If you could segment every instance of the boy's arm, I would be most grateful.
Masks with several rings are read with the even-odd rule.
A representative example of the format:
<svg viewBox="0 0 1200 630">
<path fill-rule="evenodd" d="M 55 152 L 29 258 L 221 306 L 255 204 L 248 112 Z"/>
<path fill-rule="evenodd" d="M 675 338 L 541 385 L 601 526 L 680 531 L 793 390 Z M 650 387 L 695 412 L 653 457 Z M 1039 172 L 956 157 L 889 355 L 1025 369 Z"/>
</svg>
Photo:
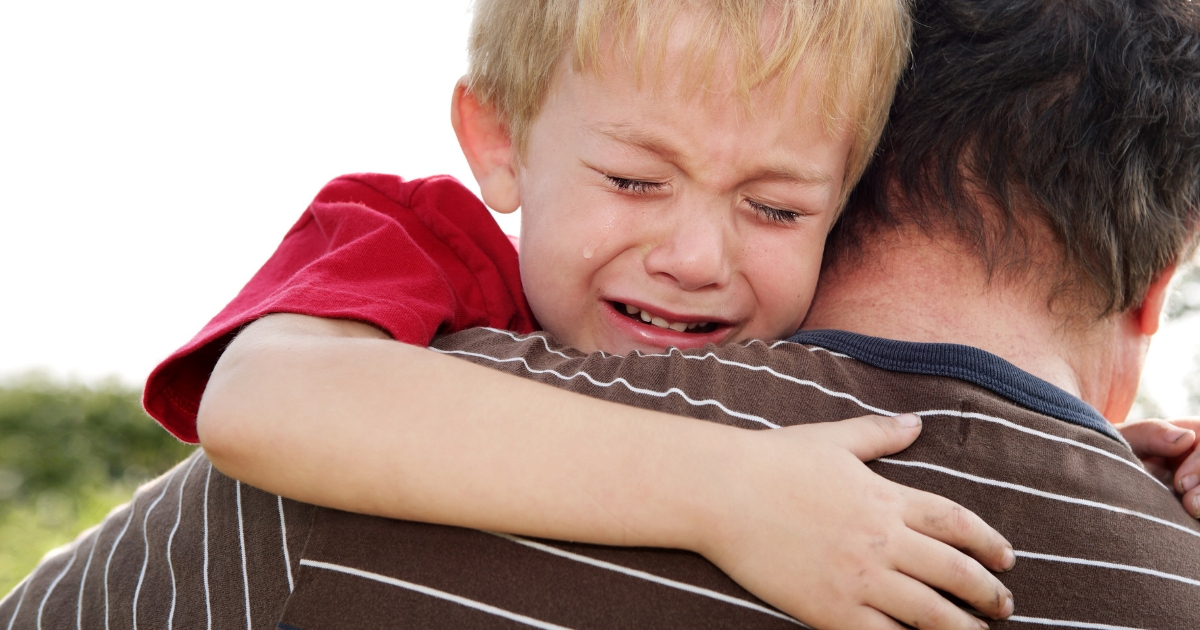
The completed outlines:
<svg viewBox="0 0 1200 630">
<path fill-rule="evenodd" d="M 253 322 L 223 353 L 202 400 L 198 428 L 205 451 L 222 472 L 269 491 L 320 505 L 390 517 L 605 544 L 683 548 L 701 553 L 756 595 L 811 624 L 833 628 L 897 627 L 884 614 L 922 628 L 976 628 L 979 623 L 924 584 L 953 593 L 989 616 L 1006 616 L 1012 596 L 984 567 L 951 547 L 963 548 L 995 570 L 1008 568 L 1013 560 L 1008 543 L 973 514 L 943 498 L 888 482 L 860 463 L 905 447 L 919 433 L 919 419 L 907 428 L 895 419 L 876 417 L 766 431 L 748 431 L 590 399 L 394 341 L 368 324 L 279 314 Z"/>
<path fill-rule="evenodd" d="M 1167 485 L 1172 486 L 1180 496 L 1184 507 L 1194 518 L 1200 518 L 1200 424 L 1200 417 L 1190 417 L 1169 420 L 1151 419 L 1130 421 L 1115 426 L 1131 445 L 1134 452 L 1152 473 Z"/>
</svg>

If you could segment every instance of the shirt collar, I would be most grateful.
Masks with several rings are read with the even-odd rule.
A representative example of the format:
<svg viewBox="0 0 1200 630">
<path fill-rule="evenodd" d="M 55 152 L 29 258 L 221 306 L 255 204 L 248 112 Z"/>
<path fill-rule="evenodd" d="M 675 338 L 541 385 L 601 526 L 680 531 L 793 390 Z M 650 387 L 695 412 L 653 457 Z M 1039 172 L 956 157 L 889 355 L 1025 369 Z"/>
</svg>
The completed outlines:
<svg viewBox="0 0 1200 630">
<path fill-rule="evenodd" d="M 1002 358 L 974 347 L 956 344 L 903 342 L 836 330 L 801 330 L 788 339 L 792 342 L 816 346 L 846 355 L 874 367 L 896 372 L 951 377 L 977 385 L 1026 408 L 1100 433 L 1123 444 L 1125 440 L 1101 414 L 1085 402 L 1054 385 L 1018 368 Z"/>
</svg>

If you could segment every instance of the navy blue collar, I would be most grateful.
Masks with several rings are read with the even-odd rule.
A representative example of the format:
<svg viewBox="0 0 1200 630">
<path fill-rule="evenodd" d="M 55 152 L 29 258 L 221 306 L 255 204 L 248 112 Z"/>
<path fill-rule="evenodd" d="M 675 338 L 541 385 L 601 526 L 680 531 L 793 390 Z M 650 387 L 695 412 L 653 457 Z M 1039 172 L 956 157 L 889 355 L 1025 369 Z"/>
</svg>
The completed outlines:
<svg viewBox="0 0 1200 630">
<path fill-rule="evenodd" d="M 1031 410 L 1098 432 L 1119 442 L 1125 443 L 1122 437 L 1101 414 L 1080 399 L 1053 385 L 1026 372 L 997 356 L 973 347 L 955 344 L 905 342 L 872 337 L 838 330 L 801 330 L 790 338 L 791 342 L 817 346 L 846 355 L 877 368 L 904 373 L 951 377 L 980 386 Z"/>
</svg>

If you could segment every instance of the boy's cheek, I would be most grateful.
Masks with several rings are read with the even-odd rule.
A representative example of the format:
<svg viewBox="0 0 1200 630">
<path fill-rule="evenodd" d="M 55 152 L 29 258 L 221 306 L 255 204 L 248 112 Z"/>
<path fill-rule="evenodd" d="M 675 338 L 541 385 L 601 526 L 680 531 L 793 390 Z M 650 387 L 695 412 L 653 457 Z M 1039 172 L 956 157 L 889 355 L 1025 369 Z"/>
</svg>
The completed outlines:
<svg viewBox="0 0 1200 630">
<path fill-rule="evenodd" d="M 791 336 L 800 326 L 807 314 L 814 296 L 820 269 L 820 263 L 823 247 L 823 241 L 815 246 L 812 242 L 790 243 L 784 249 L 762 248 L 763 256 L 758 257 L 748 279 L 759 302 L 759 311 L 762 322 L 747 338 L 768 339 L 781 339 Z"/>
<path fill-rule="evenodd" d="M 540 255 L 526 257 L 523 250 L 521 264 L 523 288 L 534 316 L 543 329 L 561 342 L 579 348 L 584 340 L 583 334 L 592 327 L 586 314 L 587 300 L 586 290 L 579 285 L 580 273 L 573 258 L 582 259 L 582 255 L 571 256 L 569 252 L 559 251 L 547 252 L 543 249 Z"/>
</svg>

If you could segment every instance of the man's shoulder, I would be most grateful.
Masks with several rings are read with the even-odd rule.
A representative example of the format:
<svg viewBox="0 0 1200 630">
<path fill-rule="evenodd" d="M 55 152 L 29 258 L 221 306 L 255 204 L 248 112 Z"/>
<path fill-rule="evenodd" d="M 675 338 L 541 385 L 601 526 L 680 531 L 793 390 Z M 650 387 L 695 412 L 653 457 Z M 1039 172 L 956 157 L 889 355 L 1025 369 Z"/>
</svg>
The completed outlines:
<svg viewBox="0 0 1200 630">
<path fill-rule="evenodd" d="M 435 340 L 436 349 L 488 366 L 603 399 L 751 429 L 769 429 L 798 423 L 836 420 L 870 414 L 918 413 L 925 423 L 920 438 L 905 451 L 871 462 L 872 469 L 893 481 L 947 497 L 984 518 L 1014 544 L 1020 560 L 1004 580 L 1016 596 L 1021 615 L 1038 623 L 1056 621 L 1061 625 L 1107 624 L 1124 627 L 1189 627 L 1196 613 L 1154 603 L 1193 600 L 1200 585 L 1200 529 L 1181 507 L 1173 492 L 1147 473 L 1123 442 L 1073 420 L 1064 410 L 1023 404 L 974 378 L 885 369 L 827 345 L 786 342 L 749 344 L 629 356 L 585 355 L 557 345 L 543 335 L 516 335 L 499 331 L 477 330 Z M 1111 599 L 1114 592 L 1137 605 L 1124 605 Z"/>
<path fill-rule="evenodd" d="M 891 415 L 915 413 L 927 419 L 924 438 L 933 437 L 953 420 L 986 429 L 987 436 L 1011 445 L 1024 441 L 1079 444 L 1088 452 L 1104 452 L 1134 466 L 1138 462 L 1124 442 L 1073 418 L 1083 405 L 1028 405 L 1020 396 L 1006 395 L 990 381 L 1003 379 L 1010 388 L 1024 389 L 1028 397 L 1055 398 L 1038 389 L 1049 385 L 1032 377 L 1018 379 L 1004 373 L 1013 367 L 1007 363 L 989 371 L 980 367 L 969 375 L 958 369 L 945 373 L 916 366 L 884 366 L 874 359 L 863 360 L 854 349 L 813 339 L 769 342 L 758 341 L 688 350 L 670 349 L 660 353 L 636 353 L 625 356 L 602 353 L 585 354 L 557 343 L 545 333 L 521 334 L 495 329 L 474 329 L 434 339 L 433 350 L 599 398 L 750 428 L 776 428 L 793 424 L 839 420 L 867 414 Z M 994 428 L 1005 429 L 1001 434 L 991 434 Z"/>
<path fill-rule="evenodd" d="M 48 555 L 18 587 L 0 601 L 0 622 L 10 628 L 124 627 L 182 628 L 273 627 L 294 586 L 318 507 L 281 498 L 222 475 L 199 450 L 168 472 L 138 489 L 131 502 L 115 509 L 98 525 L 81 534 L 74 542 Z"/>
</svg>

